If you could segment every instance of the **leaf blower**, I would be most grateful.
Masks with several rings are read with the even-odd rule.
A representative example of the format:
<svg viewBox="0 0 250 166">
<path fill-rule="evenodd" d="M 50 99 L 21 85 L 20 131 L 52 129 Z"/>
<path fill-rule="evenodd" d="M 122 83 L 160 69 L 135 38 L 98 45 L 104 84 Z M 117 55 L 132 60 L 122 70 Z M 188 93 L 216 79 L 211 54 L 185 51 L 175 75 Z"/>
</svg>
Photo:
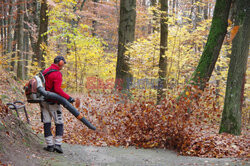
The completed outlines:
<svg viewBox="0 0 250 166">
<path fill-rule="evenodd" d="M 35 76 L 27 83 L 26 84 L 24 88 L 28 103 L 40 103 L 48 99 L 56 100 L 61 104 L 71 113 L 78 119 L 86 125 L 89 129 L 96 130 L 96 127 L 94 126 L 86 119 L 84 117 L 76 108 L 63 97 L 53 92 L 47 91 L 45 89 L 45 80 L 43 75 L 42 72 L 40 72 Z"/>
</svg>

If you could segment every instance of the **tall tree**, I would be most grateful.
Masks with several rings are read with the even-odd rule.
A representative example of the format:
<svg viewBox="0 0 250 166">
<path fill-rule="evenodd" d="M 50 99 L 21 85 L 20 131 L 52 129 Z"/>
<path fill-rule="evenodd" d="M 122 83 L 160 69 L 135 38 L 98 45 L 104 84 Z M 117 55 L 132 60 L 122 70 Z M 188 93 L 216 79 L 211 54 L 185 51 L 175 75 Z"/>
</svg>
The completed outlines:
<svg viewBox="0 0 250 166">
<path fill-rule="evenodd" d="M 161 10 L 162 14 L 161 13 L 160 30 L 160 50 L 159 69 L 159 73 L 158 71 L 159 77 L 157 95 L 157 103 L 159 104 L 161 100 L 165 98 L 166 97 L 165 94 L 164 90 L 167 88 L 166 80 L 167 68 L 167 56 L 166 56 L 168 32 L 167 16 L 168 14 L 168 0 L 161 0 L 160 2 L 161 6 Z"/>
<path fill-rule="evenodd" d="M 25 17 L 27 21 L 28 19 L 28 25 L 29 23 L 28 29 L 30 44 L 33 52 L 32 57 L 32 62 L 34 62 L 36 57 L 36 54 L 35 56 L 37 42 L 38 32 L 39 29 L 38 28 L 40 24 L 39 22 L 40 22 L 39 18 L 40 12 L 40 3 L 38 1 L 34 0 L 32 0 L 32 2 L 27 4 L 27 12 L 25 13 Z"/>
<path fill-rule="evenodd" d="M 1 39 L 0 42 L 1 42 L 0 45 L 0 49 L 2 56 L 4 53 L 3 54 L 4 46 L 4 3 L 5 2 L 1 1 L 0 12 L 1 16 L 0 19 L 1 17 L 0 22 L 0 34 L 1 32 L 0 39 Z"/>
<path fill-rule="evenodd" d="M 23 45 L 23 49 L 24 53 L 23 51 L 24 67 L 24 74 L 25 78 L 27 78 L 28 72 L 28 67 L 27 69 L 29 57 L 29 42 L 30 44 L 29 37 L 29 32 L 28 21 L 29 17 L 28 19 L 27 14 L 28 6 L 26 2 L 25 4 L 25 11 L 26 11 L 24 15 L 24 30 Z"/>
<path fill-rule="evenodd" d="M 250 8 L 246 5 L 250 1 L 246 0 L 236 0 L 236 9 L 235 22 L 235 26 L 239 26 L 239 29 L 232 43 L 232 53 L 230 56 L 230 61 L 228 74 L 226 92 L 224 106 L 220 128 L 220 133 L 224 132 L 236 135 L 241 135 L 241 116 L 243 100 L 245 80 L 249 52 L 250 32 L 250 24 L 249 20 L 250 16 Z"/>
<path fill-rule="evenodd" d="M 8 16 L 7 15 L 8 11 L 7 13 L 8 6 L 9 6 L 7 1 L 5 0 L 3 0 L 3 4 L 2 7 L 3 7 L 2 11 L 2 15 L 3 19 L 2 18 L 3 30 L 2 28 L 3 32 L 3 50 L 2 50 L 4 55 L 6 55 L 7 43 L 7 27 L 8 27 L 7 23 L 8 19 L 7 20 Z"/>
<path fill-rule="evenodd" d="M 24 2 L 23 0 L 19 0 L 18 10 L 17 27 L 17 55 L 18 59 L 17 68 L 17 78 L 22 79 L 24 78 L 24 68 L 23 47 L 24 29 L 24 13 L 23 15 L 24 7 Z"/>
<path fill-rule="evenodd" d="M 97 36 L 96 30 L 97 26 L 97 21 L 94 19 L 93 18 L 92 25 L 92 36 Z M 93 0 L 94 4 L 94 10 L 93 8 L 94 12 L 93 12 L 96 18 L 97 11 L 96 13 L 97 8 L 96 10 L 97 3 L 100 1 L 98 0 Z"/>
<path fill-rule="evenodd" d="M 7 52 L 10 53 L 12 52 L 12 44 L 13 38 L 12 34 L 13 26 L 14 22 L 13 24 L 13 1 L 10 1 L 9 4 L 9 10 L 8 25 L 7 40 Z"/>
<path fill-rule="evenodd" d="M 16 48 L 17 43 L 18 33 L 17 34 L 18 30 L 17 32 L 18 28 L 18 24 L 16 19 L 15 23 L 17 24 L 14 26 L 13 25 L 14 31 L 14 35 L 13 39 L 12 52 L 13 52 L 11 56 L 12 60 L 11 61 L 11 71 L 15 71 L 15 63 L 16 65 L 14 58 L 15 60 L 16 54 L 17 46 Z M 18 18 L 18 14 L 16 11 L 16 18 Z"/>
<path fill-rule="evenodd" d="M 189 83 L 187 84 L 196 85 L 200 90 L 204 90 L 204 89 L 211 76 L 213 71 L 220 52 L 221 47 L 223 43 L 224 38 L 226 34 L 228 25 L 228 18 L 231 4 L 232 0 L 217 0 L 215 6 L 212 22 L 211 26 L 206 45 L 205 46 L 204 50 L 197 66 L 196 69 L 192 75 Z M 186 93 L 182 93 L 181 98 L 184 94 L 184 97 Z M 189 89 L 186 88 L 184 92 L 185 92 Z"/>
<path fill-rule="evenodd" d="M 203 15 L 205 20 L 208 19 L 208 13 L 209 7 L 208 9 L 209 4 L 207 0 L 206 2 L 205 0 L 203 10 Z"/>
<path fill-rule="evenodd" d="M 47 45 L 48 43 L 47 38 L 47 34 L 44 34 L 47 32 L 48 28 L 48 14 L 47 16 L 48 7 L 47 0 L 42 0 L 41 2 L 40 19 L 40 25 L 39 30 L 38 39 L 36 47 L 36 58 L 38 62 L 39 66 L 40 67 L 44 67 L 44 59 L 45 51 L 42 47 L 41 49 L 41 44 L 43 44 Z"/>
<path fill-rule="evenodd" d="M 117 89 L 122 88 L 122 90 L 127 90 L 129 89 L 129 85 L 132 77 L 129 70 L 129 59 L 130 59 L 129 55 L 125 55 L 126 48 L 125 46 L 129 43 L 134 41 L 135 32 L 136 12 L 136 0 L 121 0 L 120 3 L 120 16 L 119 27 L 118 34 L 119 32 L 118 47 L 118 52 L 116 70 L 116 75 L 115 88 Z"/>
</svg>

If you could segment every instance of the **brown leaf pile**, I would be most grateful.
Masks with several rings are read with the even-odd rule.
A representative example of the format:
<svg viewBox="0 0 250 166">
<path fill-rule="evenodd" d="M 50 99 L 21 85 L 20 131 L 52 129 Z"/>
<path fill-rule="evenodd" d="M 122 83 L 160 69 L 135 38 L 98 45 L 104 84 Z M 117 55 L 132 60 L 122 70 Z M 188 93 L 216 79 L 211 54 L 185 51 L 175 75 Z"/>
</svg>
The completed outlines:
<svg viewBox="0 0 250 166">
<path fill-rule="evenodd" d="M 241 136 L 235 136 L 228 134 L 218 134 L 219 124 L 221 116 L 221 108 L 216 106 L 215 95 L 213 89 L 205 91 L 202 96 L 195 100 L 190 100 L 186 98 L 177 103 L 175 98 L 169 97 L 165 100 L 163 105 L 155 105 L 154 102 L 140 100 L 139 97 L 132 102 L 125 99 L 120 99 L 119 95 L 112 95 L 108 94 L 81 96 L 80 103 L 77 99 L 77 107 L 93 125 L 97 126 L 97 131 L 90 130 L 69 113 L 65 109 L 65 128 L 64 141 L 68 143 L 77 144 L 101 146 L 133 146 L 145 148 L 169 148 L 177 150 L 182 155 L 209 157 L 249 157 L 249 131 L 245 129 Z M 38 132 L 42 132 L 42 124 L 34 125 L 34 129 Z"/>
</svg>

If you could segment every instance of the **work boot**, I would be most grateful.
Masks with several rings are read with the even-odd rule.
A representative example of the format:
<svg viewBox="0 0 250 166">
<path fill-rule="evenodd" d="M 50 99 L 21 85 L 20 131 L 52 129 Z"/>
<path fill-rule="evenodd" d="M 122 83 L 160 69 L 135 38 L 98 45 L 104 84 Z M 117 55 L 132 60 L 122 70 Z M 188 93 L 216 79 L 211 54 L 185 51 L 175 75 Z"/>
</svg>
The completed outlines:
<svg viewBox="0 0 250 166">
<path fill-rule="evenodd" d="M 49 146 L 42 148 L 47 151 L 52 152 L 54 151 L 54 146 L 52 145 L 53 146 Z"/>
<path fill-rule="evenodd" d="M 61 145 L 55 145 L 54 148 L 55 151 L 59 153 L 63 153 L 63 151 L 61 147 Z"/>
</svg>

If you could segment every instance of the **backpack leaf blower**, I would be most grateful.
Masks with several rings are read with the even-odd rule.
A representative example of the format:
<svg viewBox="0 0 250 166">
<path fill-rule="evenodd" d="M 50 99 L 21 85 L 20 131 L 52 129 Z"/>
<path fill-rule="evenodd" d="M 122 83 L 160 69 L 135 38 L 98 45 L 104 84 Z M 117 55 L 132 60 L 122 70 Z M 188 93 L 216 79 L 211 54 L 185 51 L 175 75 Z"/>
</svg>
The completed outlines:
<svg viewBox="0 0 250 166">
<path fill-rule="evenodd" d="M 26 84 L 24 88 L 28 103 L 40 103 L 45 100 L 50 99 L 58 101 L 58 103 L 62 104 L 63 106 L 64 107 L 78 119 L 90 129 L 95 130 L 96 130 L 96 127 L 94 126 L 86 119 L 84 117 L 76 108 L 63 97 L 53 92 L 47 91 L 45 89 L 45 80 L 43 75 L 42 72 L 38 72 L 40 73 L 35 76 Z"/>
</svg>

